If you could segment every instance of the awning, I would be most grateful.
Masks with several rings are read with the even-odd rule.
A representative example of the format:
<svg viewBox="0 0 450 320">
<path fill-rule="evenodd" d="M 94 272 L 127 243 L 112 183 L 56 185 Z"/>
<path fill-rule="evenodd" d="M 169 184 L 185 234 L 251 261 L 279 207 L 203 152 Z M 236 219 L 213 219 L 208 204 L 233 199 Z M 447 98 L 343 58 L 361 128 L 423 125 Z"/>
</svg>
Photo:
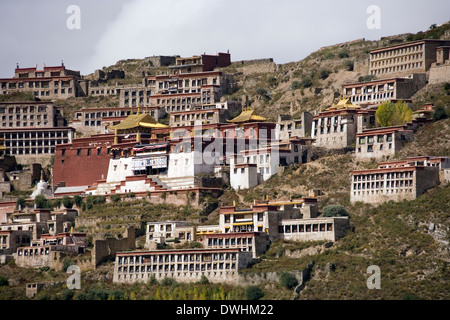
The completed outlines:
<svg viewBox="0 0 450 320">
<path fill-rule="evenodd" d="M 248 225 L 253 225 L 253 222 L 242 222 L 240 223 L 234 223 L 231 225 L 235 226 Z"/>
<path fill-rule="evenodd" d="M 200 235 L 211 234 L 217 233 L 213 231 L 204 231 L 202 232 L 197 232 L 196 235 Z"/>
<path fill-rule="evenodd" d="M 145 170 L 147 166 L 148 167 L 157 168 L 167 168 L 167 158 L 168 157 L 164 156 L 163 157 L 159 157 L 141 158 L 133 159 L 132 162 L 132 169 L 135 170 Z"/>
</svg>

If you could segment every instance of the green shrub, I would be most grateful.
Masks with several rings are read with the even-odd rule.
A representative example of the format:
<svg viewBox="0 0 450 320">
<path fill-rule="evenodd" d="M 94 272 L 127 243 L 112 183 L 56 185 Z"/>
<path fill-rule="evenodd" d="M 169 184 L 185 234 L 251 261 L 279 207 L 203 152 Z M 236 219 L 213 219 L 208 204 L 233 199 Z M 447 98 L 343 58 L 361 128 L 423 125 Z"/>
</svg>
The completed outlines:
<svg viewBox="0 0 450 320">
<path fill-rule="evenodd" d="M 320 70 L 319 74 L 319 78 L 323 80 L 325 80 L 331 73 L 331 71 L 327 69 L 323 69 L 321 70 Z"/>
<path fill-rule="evenodd" d="M 270 76 L 267 80 L 267 81 L 269 85 L 269 86 L 276 87 L 278 83 L 276 78 L 274 76 Z"/>
<path fill-rule="evenodd" d="M 153 274 L 152 274 L 148 282 L 150 286 L 151 285 L 157 285 L 158 283 L 158 282 L 155 275 Z"/>
<path fill-rule="evenodd" d="M 62 199 L 62 204 L 63 204 L 65 208 L 70 209 L 73 207 L 74 201 L 68 196 L 64 196 Z"/>
<path fill-rule="evenodd" d="M 60 300 L 72 300 L 74 296 L 74 290 L 68 289 L 64 289 L 61 293 L 59 297 Z"/>
<path fill-rule="evenodd" d="M 267 90 L 263 88 L 258 88 L 256 92 L 261 96 L 263 96 L 267 95 Z"/>
<path fill-rule="evenodd" d="M 209 283 L 209 282 L 208 278 L 204 275 L 202 275 L 201 278 L 198 283 L 202 285 L 210 284 Z"/>
<path fill-rule="evenodd" d="M 118 202 L 122 199 L 121 198 L 120 194 L 114 194 L 110 196 L 110 197 L 113 203 L 114 202 Z"/>
<path fill-rule="evenodd" d="M 436 121 L 440 120 L 445 119 L 447 118 L 447 114 L 445 108 L 443 106 L 439 106 L 437 107 L 436 107 L 433 113 L 433 120 Z"/>
<path fill-rule="evenodd" d="M 80 207 L 80 206 L 83 201 L 82 197 L 80 195 L 76 195 L 73 197 L 74 203 L 78 206 L 76 207 Z"/>
<path fill-rule="evenodd" d="M 447 95 L 450 95 L 450 83 L 448 82 L 447 81 L 444 85 L 444 90 L 446 91 Z"/>
<path fill-rule="evenodd" d="M 298 285 L 298 281 L 296 277 L 292 274 L 288 272 L 283 272 L 280 274 L 279 281 L 280 279 L 280 284 L 288 289 L 291 289 L 297 286 Z"/>
<path fill-rule="evenodd" d="M 24 208 L 26 204 L 26 200 L 24 198 L 20 197 L 19 197 L 16 202 L 16 209 L 20 208 L 19 207 L 23 209 Z"/>
<path fill-rule="evenodd" d="M 62 268 L 61 268 L 63 272 L 66 272 L 69 266 L 73 265 L 74 263 L 71 259 L 66 257 L 66 258 L 63 259 L 62 264 Z"/>
<path fill-rule="evenodd" d="M 344 64 L 345 68 L 349 71 L 353 71 L 354 69 L 354 62 L 352 60 L 348 59 L 349 60 L 346 60 Z"/>
<path fill-rule="evenodd" d="M 1 275 L 0 276 L 0 287 L 5 286 L 9 286 L 9 280 L 5 277 Z"/>
<path fill-rule="evenodd" d="M 246 299 L 249 300 L 257 300 L 261 299 L 264 295 L 261 289 L 257 286 L 251 285 L 246 288 L 246 293 L 245 291 Z"/>
<path fill-rule="evenodd" d="M 298 81 L 293 81 L 291 84 L 291 88 L 292 90 L 296 90 L 302 88 L 302 86 L 300 82 Z"/>
<path fill-rule="evenodd" d="M 173 286 L 177 284 L 176 280 L 173 278 L 168 277 L 164 277 L 162 281 L 161 280 L 161 285 L 166 286 Z"/>
<path fill-rule="evenodd" d="M 324 217 L 332 217 L 349 216 L 349 214 L 345 208 L 343 206 L 339 205 L 328 205 L 323 208 L 323 212 L 322 215 Z"/>
<path fill-rule="evenodd" d="M 313 84 L 311 79 L 309 78 L 305 78 L 303 79 L 301 84 L 303 88 L 308 88 L 312 86 L 312 84 Z"/>
<path fill-rule="evenodd" d="M 338 53 L 338 57 L 342 59 L 343 58 L 347 58 L 349 57 L 349 53 L 348 50 L 343 50 Z"/>
<path fill-rule="evenodd" d="M 77 301 L 78 300 L 107 300 L 110 294 L 111 293 L 107 290 L 102 288 L 96 287 L 90 287 L 88 290 L 79 292 L 76 296 Z"/>
<path fill-rule="evenodd" d="M 268 102 L 270 99 L 270 97 L 266 89 L 262 88 L 258 88 L 257 90 L 257 94 L 261 96 L 265 102 Z"/>
<path fill-rule="evenodd" d="M 34 199 L 34 203 L 35 203 L 37 208 L 45 209 L 44 208 L 50 209 L 51 207 L 50 203 L 43 195 L 39 195 Z"/>
<path fill-rule="evenodd" d="M 199 242 L 195 241 L 191 241 L 193 242 L 190 242 L 190 248 L 201 248 L 204 246 Z"/>
<path fill-rule="evenodd" d="M 327 52 L 324 56 L 323 58 L 326 60 L 329 60 L 334 58 L 335 57 L 334 53 L 330 51 L 331 52 Z"/>
<path fill-rule="evenodd" d="M 371 81 L 376 79 L 376 76 L 374 75 L 367 75 L 365 76 L 361 76 L 358 78 L 358 82 L 364 82 Z"/>
<path fill-rule="evenodd" d="M 51 199 L 50 205 L 52 208 L 56 208 L 56 209 L 60 208 L 62 203 L 61 199 L 53 199 L 52 201 Z"/>
</svg>

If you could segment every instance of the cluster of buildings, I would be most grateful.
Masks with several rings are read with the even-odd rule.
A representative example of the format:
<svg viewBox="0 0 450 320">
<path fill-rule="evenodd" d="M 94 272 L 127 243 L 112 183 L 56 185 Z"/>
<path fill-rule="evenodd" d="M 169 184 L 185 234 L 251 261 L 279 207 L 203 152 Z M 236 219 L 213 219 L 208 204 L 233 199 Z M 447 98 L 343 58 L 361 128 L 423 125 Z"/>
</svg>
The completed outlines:
<svg viewBox="0 0 450 320">
<path fill-rule="evenodd" d="M 239 208 L 235 206 L 224 206 L 220 208 L 219 225 L 188 226 L 185 221 L 171 221 L 153 222 L 147 224 L 145 250 L 121 252 L 116 254 L 113 281 L 121 283 L 130 283 L 140 281 L 147 281 L 153 277 L 159 280 L 167 277 L 174 278 L 180 281 L 198 281 L 204 276 L 213 282 L 238 282 L 240 270 L 246 268 L 258 257 L 266 252 L 272 240 L 281 239 L 293 241 L 335 241 L 345 235 L 349 227 L 349 217 L 319 217 L 317 198 L 305 198 L 300 200 L 255 202 L 250 208 Z M 164 243 L 178 244 L 182 245 L 194 241 L 201 244 L 196 249 L 160 249 Z"/>
<path fill-rule="evenodd" d="M 68 254 L 76 254 L 84 253 L 86 245 L 86 234 L 73 231 L 74 223 L 79 211 L 72 209 L 66 209 L 63 211 L 52 211 L 49 209 L 36 209 L 31 212 L 19 208 L 12 213 L 0 212 L 0 262 L 5 263 L 14 258 L 16 265 L 23 267 L 42 267 L 46 266 L 53 267 L 61 263 L 61 258 Z"/>
<path fill-rule="evenodd" d="M 343 85 L 343 98 L 335 104 L 314 114 L 304 112 L 297 118 L 280 114 L 276 122 L 270 122 L 252 109 L 242 107 L 241 101 L 225 101 L 223 97 L 235 87 L 233 76 L 217 70 L 231 64 L 230 54 L 202 55 L 186 58 L 168 56 L 167 73 L 158 75 L 143 75 L 142 83 L 130 86 L 102 84 L 106 81 L 92 81 L 65 67 L 17 68 L 13 78 L 0 80 L 0 95 L 27 91 L 40 100 L 21 102 L 0 102 L 0 155 L 20 156 L 54 155 L 52 175 L 52 196 L 75 195 L 107 195 L 134 193 L 138 196 L 153 194 L 160 196 L 167 191 L 218 190 L 198 185 L 197 176 L 226 180 L 235 190 L 252 188 L 278 173 L 282 167 L 306 162 L 308 150 L 313 147 L 354 150 L 355 159 L 362 161 L 372 159 L 380 161 L 377 169 L 361 170 L 352 172 L 350 200 L 377 204 L 386 201 L 411 200 L 440 183 L 450 181 L 450 157 L 415 157 L 400 161 L 391 161 L 395 154 L 414 139 L 414 132 L 421 126 L 429 123 L 433 108 L 430 104 L 417 111 L 411 122 L 401 126 L 379 127 L 375 119 L 376 108 L 385 101 L 411 101 L 411 97 L 426 84 L 448 78 L 450 67 L 449 51 L 450 41 L 422 40 L 370 51 L 369 72 L 376 80 Z M 210 281 L 238 282 L 240 270 L 247 267 L 258 257 L 266 252 L 271 242 L 277 239 L 293 241 L 335 241 L 345 235 L 349 227 L 349 217 L 324 217 L 319 215 L 317 198 L 306 198 L 299 200 L 254 202 L 250 208 L 239 208 L 234 205 L 220 207 L 219 224 L 192 226 L 183 221 L 166 221 L 152 222 L 147 225 L 145 250 L 115 250 L 114 281 L 128 283 L 170 277 L 182 281 L 198 281 L 205 275 Z M 86 248 L 86 234 L 72 232 L 77 211 L 68 209 L 63 212 L 37 209 L 32 212 L 0 212 L 0 258 L 3 263 L 14 257 L 18 266 L 31 267 L 52 266 L 65 254 L 81 254 Z M 75 112 L 75 117 L 67 126 L 62 110 L 51 100 L 88 96 L 118 96 L 119 105 L 115 107 L 83 108 Z M 195 249 L 167 249 L 166 244 L 181 245 L 199 242 Z M 121 72 L 98 73 L 98 80 L 124 76 Z M 36 192 L 43 194 L 50 188 L 42 180 Z M 134 249 L 134 237 L 120 247 Z M 4 170 L 0 170 L 0 192 L 4 189 Z M 76 137 L 77 130 L 92 133 L 83 137 Z"/>
</svg>

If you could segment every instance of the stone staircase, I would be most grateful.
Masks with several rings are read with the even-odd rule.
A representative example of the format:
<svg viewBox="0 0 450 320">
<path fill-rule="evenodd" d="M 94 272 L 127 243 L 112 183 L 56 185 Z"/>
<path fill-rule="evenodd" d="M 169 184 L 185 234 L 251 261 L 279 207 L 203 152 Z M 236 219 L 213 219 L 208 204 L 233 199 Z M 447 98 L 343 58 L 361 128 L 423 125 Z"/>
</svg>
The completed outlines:
<svg viewBox="0 0 450 320">
<path fill-rule="evenodd" d="M 120 182 L 120 184 L 116 185 L 115 193 L 139 192 L 151 191 L 158 190 L 168 190 L 163 186 L 154 180 L 154 178 L 141 175 L 143 176 L 128 176 L 125 180 Z"/>
<path fill-rule="evenodd" d="M 164 189 L 170 189 L 167 185 L 167 184 L 162 181 L 161 180 L 158 176 L 154 175 L 152 175 L 148 177 L 151 178 L 152 181 L 159 185 Z"/>
<path fill-rule="evenodd" d="M 159 182 L 160 180 L 161 184 L 166 186 L 168 190 L 175 189 L 180 189 L 193 188 L 195 187 L 194 178 L 194 177 L 187 176 L 187 177 L 168 178 L 166 177 L 159 177 Z"/>
<path fill-rule="evenodd" d="M 115 190 L 117 185 L 120 184 L 117 182 L 105 182 L 101 183 L 98 183 L 96 191 L 96 194 L 100 195 L 103 194 L 110 194 L 112 190 Z"/>
</svg>

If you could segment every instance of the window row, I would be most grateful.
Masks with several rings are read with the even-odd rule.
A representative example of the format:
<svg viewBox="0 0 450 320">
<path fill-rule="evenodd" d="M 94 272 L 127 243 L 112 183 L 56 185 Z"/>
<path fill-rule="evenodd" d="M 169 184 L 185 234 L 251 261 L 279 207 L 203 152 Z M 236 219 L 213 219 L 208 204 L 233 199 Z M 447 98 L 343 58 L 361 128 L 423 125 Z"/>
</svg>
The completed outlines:
<svg viewBox="0 0 450 320">
<path fill-rule="evenodd" d="M 160 272 L 190 271 L 191 272 L 195 271 L 218 270 L 236 270 L 236 263 L 222 263 L 214 263 L 192 264 L 177 264 L 157 265 L 135 266 L 119 266 L 116 271 L 119 273 L 149 272 L 147 273 L 155 272 L 153 273 Z"/>
<path fill-rule="evenodd" d="M 398 188 L 409 187 L 413 186 L 413 180 L 397 180 L 395 181 L 386 181 L 386 185 L 383 181 L 381 182 L 361 183 L 354 183 L 353 186 L 353 190 L 357 190 L 387 188 Z"/>
<path fill-rule="evenodd" d="M 284 225 L 278 226 L 278 232 L 281 233 L 292 233 L 313 232 L 320 232 L 333 231 L 333 224 L 331 223 L 320 223 L 316 224 L 300 224 Z"/>
<path fill-rule="evenodd" d="M 141 256 L 123 257 L 118 257 L 118 264 L 143 264 L 153 263 L 157 264 L 166 263 L 181 262 L 204 261 L 221 261 L 236 260 L 237 257 L 235 253 L 204 253 L 202 254 L 178 254 L 156 255 Z"/>
</svg>

